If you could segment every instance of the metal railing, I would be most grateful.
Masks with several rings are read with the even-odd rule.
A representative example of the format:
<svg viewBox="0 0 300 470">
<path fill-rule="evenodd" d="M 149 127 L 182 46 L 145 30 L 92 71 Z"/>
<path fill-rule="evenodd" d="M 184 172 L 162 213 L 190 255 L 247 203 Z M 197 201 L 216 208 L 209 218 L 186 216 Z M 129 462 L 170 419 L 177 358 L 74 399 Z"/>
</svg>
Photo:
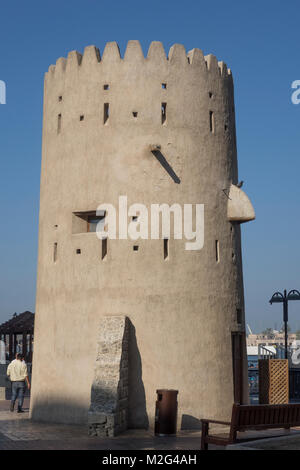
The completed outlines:
<svg viewBox="0 0 300 470">
<path fill-rule="evenodd" d="M 275 352 L 269 350 L 268 348 L 263 345 L 259 344 L 258 347 L 258 359 L 275 359 L 276 357 L 276 353 L 273 353 Z"/>
<path fill-rule="evenodd" d="M 276 344 L 271 345 L 274 349 L 275 347 L 275 352 L 271 351 L 267 346 L 260 344 L 258 346 L 258 359 L 284 359 L 285 357 L 285 350 L 284 346 Z M 290 356 L 290 352 L 289 350 L 289 354 Z"/>
</svg>

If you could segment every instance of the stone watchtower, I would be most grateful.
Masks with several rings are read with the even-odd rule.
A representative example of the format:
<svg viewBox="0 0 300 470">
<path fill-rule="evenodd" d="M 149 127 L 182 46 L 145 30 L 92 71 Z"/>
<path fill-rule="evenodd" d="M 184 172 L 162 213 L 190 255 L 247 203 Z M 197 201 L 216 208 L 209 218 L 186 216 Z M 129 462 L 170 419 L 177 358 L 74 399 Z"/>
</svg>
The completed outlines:
<svg viewBox="0 0 300 470">
<path fill-rule="evenodd" d="M 179 414 L 178 425 L 185 427 L 197 425 L 201 417 L 228 418 L 234 400 L 243 402 L 247 401 L 247 379 L 240 223 L 254 219 L 254 211 L 248 198 L 238 186 L 233 82 L 230 70 L 212 55 L 204 56 L 198 48 L 187 53 L 182 45 L 173 45 L 167 58 L 161 43 L 153 41 L 145 58 L 138 41 L 129 41 L 123 59 L 115 42 L 107 43 L 102 56 L 95 47 L 87 47 L 82 55 L 74 51 L 50 67 L 45 79 L 42 168 L 41 177 L 38 272 L 31 414 L 33 419 L 63 422 L 86 422 L 90 405 L 92 384 L 105 394 L 115 386 L 120 393 L 118 378 L 108 376 L 119 372 L 118 359 L 113 366 L 100 356 L 107 353 L 110 361 L 115 361 L 105 348 L 105 337 L 111 349 L 117 343 L 122 345 L 122 333 L 101 330 L 109 325 L 124 325 L 123 317 L 128 324 L 124 367 L 123 398 L 127 425 L 133 427 L 153 426 L 156 388 L 178 389 Z M 184 249 L 186 240 L 168 239 L 113 239 L 99 240 L 95 234 L 96 223 L 100 220 L 95 211 L 100 203 L 111 203 L 117 208 L 121 195 L 127 195 L 128 204 L 142 203 L 149 208 L 151 204 L 204 204 L 204 247 L 196 252 Z M 94 381 L 94 366 L 97 355 L 103 376 Z M 119 317 L 117 321 L 109 322 L 108 317 Z"/>
</svg>

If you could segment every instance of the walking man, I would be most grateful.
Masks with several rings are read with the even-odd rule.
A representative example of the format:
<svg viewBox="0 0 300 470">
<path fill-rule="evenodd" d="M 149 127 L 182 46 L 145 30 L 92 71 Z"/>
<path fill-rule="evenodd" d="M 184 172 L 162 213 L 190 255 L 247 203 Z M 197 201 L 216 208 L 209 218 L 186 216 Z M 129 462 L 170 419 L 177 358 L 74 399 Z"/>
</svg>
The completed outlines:
<svg viewBox="0 0 300 470">
<path fill-rule="evenodd" d="M 18 413 L 22 413 L 24 412 L 22 408 L 24 399 L 25 381 L 26 381 L 28 389 L 30 389 L 30 385 L 27 368 L 25 361 L 22 361 L 22 355 L 17 352 L 16 357 L 9 365 L 7 369 L 7 375 L 9 376 L 12 383 L 12 394 L 10 407 L 10 411 L 13 412 L 16 399 L 18 398 Z"/>
</svg>

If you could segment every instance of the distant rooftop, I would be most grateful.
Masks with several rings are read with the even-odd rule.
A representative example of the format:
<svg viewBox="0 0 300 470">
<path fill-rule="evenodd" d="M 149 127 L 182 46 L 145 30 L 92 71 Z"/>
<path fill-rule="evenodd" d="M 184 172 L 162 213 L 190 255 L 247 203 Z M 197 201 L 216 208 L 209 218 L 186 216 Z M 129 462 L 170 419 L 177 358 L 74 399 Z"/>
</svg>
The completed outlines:
<svg viewBox="0 0 300 470">
<path fill-rule="evenodd" d="M 5 322 L 0 325 L 0 334 L 18 334 L 29 333 L 33 331 L 34 325 L 34 313 L 28 311 L 18 314 L 14 314 L 12 318 Z"/>
</svg>

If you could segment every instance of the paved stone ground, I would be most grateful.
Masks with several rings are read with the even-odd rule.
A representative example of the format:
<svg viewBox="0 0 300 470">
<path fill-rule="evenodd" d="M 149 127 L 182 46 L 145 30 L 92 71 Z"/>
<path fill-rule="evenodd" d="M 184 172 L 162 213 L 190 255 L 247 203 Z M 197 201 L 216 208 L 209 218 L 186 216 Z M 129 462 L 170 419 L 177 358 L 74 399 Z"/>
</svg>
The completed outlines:
<svg viewBox="0 0 300 470">
<path fill-rule="evenodd" d="M 255 440 L 250 442 L 242 442 L 234 444 L 228 446 L 228 450 L 280 450 L 278 451 L 287 450 L 300 450 L 300 432 L 299 427 L 297 432 L 287 433 L 283 436 L 260 439 Z"/>
<path fill-rule="evenodd" d="M 88 436 L 88 430 L 86 426 L 38 423 L 32 422 L 29 418 L 29 400 L 25 398 L 24 407 L 25 413 L 21 414 L 9 412 L 9 401 L 0 401 L 0 450 L 111 450 L 125 450 L 138 449 L 149 450 L 153 449 L 162 450 L 164 449 L 169 450 L 189 450 L 200 449 L 200 432 L 180 432 L 177 437 L 155 437 L 151 431 L 139 430 L 130 430 L 115 438 L 107 438 L 103 439 Z"/>
<path fill-rule="evenodd" d="M 283 438 L 279 437 L 277 438 L 260 440 L 253 443 L 252 442 L 247 446 L 249 450 L 300 450 L 300 432 L 298 435 L 294 435 L 286 436 Z"/>
<path fill-rule="evenodd" d="M 200 450 L 201 431 L 180 431 L 176 437 L 154 437 L 152 430 L 130 430 L 114 438 L 89 437 L 87 426 L 69 425 L 32 422 L 29 418 L 29 397 L 24 400 L 24 414 L 9 411 L 10 402 L 6 400 L 0 401 L 0 450 L 134 450 L 138 449 L 145 450 Z M 286 438 L 278 439 L 266 439 L 265 444 L 262 440 L 257 447 L 261 449 L 265 448 L 300 449 L 300 427 L 290 431 Z M 254 432 L 240 433 L 239 437 L 243 439 L 277 438 L 283 434 L 283 430 L 270 430 L 263 432 Z M 210 450 L 223 450 L 223 447 L 209 446 Z M 245 442 L 245 446 L 256 447 L 253 442 Z"/>
</svg>

